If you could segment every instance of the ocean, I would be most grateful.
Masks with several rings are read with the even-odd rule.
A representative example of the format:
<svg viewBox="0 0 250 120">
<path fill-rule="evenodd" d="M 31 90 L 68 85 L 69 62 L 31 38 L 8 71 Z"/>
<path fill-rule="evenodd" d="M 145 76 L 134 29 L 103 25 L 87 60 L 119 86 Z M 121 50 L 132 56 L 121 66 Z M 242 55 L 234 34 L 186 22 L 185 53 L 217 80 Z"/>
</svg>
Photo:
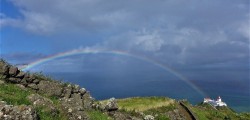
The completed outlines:
<svg viewBox="0 0 250 120">
<path fill-rule="evenodd" d="M 96 100 L 100 100 L 107 99 L 113 97 L 118 98 L 122 98 L 140 96 L 164 96 L 179 100 L 183 99 L 187 99 L 192 105 L 198 104 L 202 102 L 204 97 L 209 97 L 213 99 L 217 99 L 217 97 L 221 95 L 222 101 L 226 102 L 229 107 L 238 112 L 250 112 L 250 93 L 249 82 L 248 77 L 242 77 L 246 80 L 237 80 L 229 79 L 224 76 L 229 75 L 237 75 L 236 71 L 219 72 L 218 76 L 216 76 L 218 72 L 214 71 L 203 71 L 198 72 L 190 71 L 184 72 L 186 76 L 192 78 L 189 82 L 196 86 L 206 94 L 202 94 L 185 82 L 176 77 L 161 70 L 155 71 L 146 70 L 144 71 L 139 71 L 133 70 L 124 72 L 118 72 L 115 70 L 99 70 L 89 70 L 91 71 L 77 72 L 55 72 L 45 73 L 56 79 L 71 83 L 78 84 L 82 87 L 86 88 Z M 246 72 L 239 72 L 239 74 L 244 76 L 249 74 Z M 191 73 L 193 73 L 199 74 L 197 75 Z"/>
</svg>

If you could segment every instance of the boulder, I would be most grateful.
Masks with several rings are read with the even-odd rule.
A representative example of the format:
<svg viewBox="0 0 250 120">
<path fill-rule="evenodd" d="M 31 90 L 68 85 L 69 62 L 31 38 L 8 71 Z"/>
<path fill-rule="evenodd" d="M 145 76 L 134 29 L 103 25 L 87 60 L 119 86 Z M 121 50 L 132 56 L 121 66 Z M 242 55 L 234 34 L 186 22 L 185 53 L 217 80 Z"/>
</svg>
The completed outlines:
<svg viewBox="0 0 250 120">
<path fill-rule="evenodd" d="M 26 87 L 28 84 L 29 83 L 25 80 L 27 79 L 22 79 L 20 83 L 22 85 Z"/>
<path fill-rule="evenodd" d="M 35 84 L 39 84 L 40 80 L 38 79 L 34 79 L 32 82 Z"/>
<path fill-rule="evenodd" d="M 38 90 L 39 89 L 37 85 L 33 83 L 29 84 L 26 86 L 34 90 Z"/>
<path fill-rule="evenodd" d="M 154 116 L 150 115 L 146 115 L 144 118 L 144 120 L 154 120 Z"/>
<path fill-rule="evenodd" d="M 25 75 L 25 73 L 21 71 L 15 76 L 18 78 L 19 78 L 23 79 Z"/>
<path fill-rule="evenodd" d="M 75 99 L 73 100 L 76 101 L 77 103 L 82 103 L 81 94 L 79 93 L 75 93 L 71 95 L 71 98 Z M 81 104 L 81 105 L 82 105 L 83 104 Z"/>
<path fill-rule="evenodd" d="M 26 73 L 27 74 L 25 74 L 23 79 L 28 83 L 32 83 L 34 81 L 32 80 L 36 80 L 35 79 L 34 75 Z"/>
<path fill-rule="evenodd" d="M 71 85 L 70 84 L 66 87 L 64 87 L 63 94 L 62 96 L 66 98 L 70 98 L 72 93 L 73 93 L 73 89 Z"/>
<path fill-rule="evenodd" d="M 69 120 L 84 120 L 88 119 L 85 117 L 87 116 L 84 111 L 83 105 L 80 93 L 75 93 L 71 95 L 71 98 L 67 98 L 65 97 L 61 99 L 59 100 L 61 100 L 61 104 L 64 111 L 66 111 L 66 115 L 67 115 Z"/>
<path fill-rule="evenodd" d="M 73 91 L 74 93 L 78 93 L 80 89 L 80 86 L 78 85 L 74 85 L 73 87 Z"/>
<path fill-rule="evenodd" d="M 83 95 L 87 92 L 85 88 L 81 88 L 79 91 L 80 94 Z"/>
<path fill-rule="evenodd" d="M 6 76 L 9 72 L 9 70 L 10 66 L 5 64 L 1 66 L 3 67 L 0 69 L 0 74 L 5 74 Z"/>
<path fill-rule="evenodd" d="M 12 83 L 20 83 L 21 81 L 21 79 L 19 78 L 10 77 L 12 78 L 8 78 L 8 81 Z"/>
<path fill-rule="evenodd" d="M 92 106 L 94 102 L 94 100 L 91 96 L 89 92 L 86 92 L 82 97 L 82 102 L 85 109 L 92 109 Z"/>
<path fill-rule="evenodd" d="M 63 88 L 60 83 L 49 81 L 47 81 L 43 80 L 39 82 L 38 87 L 39 91 L 37 92 L 48 95 L 49 97 L 53 96 L 60 97 L 62 94 Z"/>
<path fill-rule="evenodd" d="M 19 72 L 18 68 L 14 66 L 11 66 L 9 69 L 9 75 L 12 76 L 16 76 Z"/>
<path fill-rule="evenodd" d="M 109 111 L 114 111 L 118 110 L 118 106 L 117 102 L 115 98 L 110 98 L 107 103 L 105 107 L 106 110 Z"/>
</svg>

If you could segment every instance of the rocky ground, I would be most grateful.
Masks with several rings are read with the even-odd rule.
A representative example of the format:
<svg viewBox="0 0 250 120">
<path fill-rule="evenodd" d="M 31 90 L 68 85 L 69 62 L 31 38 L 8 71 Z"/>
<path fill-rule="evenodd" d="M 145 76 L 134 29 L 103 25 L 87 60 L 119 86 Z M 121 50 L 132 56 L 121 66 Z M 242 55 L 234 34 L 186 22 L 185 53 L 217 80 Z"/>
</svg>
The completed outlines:
<svg viewBox="0 0 250 120">
<path fill-rule="evenodd" d="M 195 117 L 191 118 L 189 113 L 179 104 L 179 102 L 172 99 L 154 98 L 149 98 L 143 99 L 139 98 L 120 100 L 114 98 L 104 101 L 96 101 L 85 88 L 81 88 L 77 85 L 56 81 L 39 73 L 30 73 L 24 72 L 2 60 L 0 62 L 0 120 L 38 120 L 42 119 L 49 120 L 110 120 L 151 120 L 158 119 L 162 120 L 169 119 L 183 120 L 190 119 L 208 119 L 212 118 L 221 119 L 249 119 L 250 117 L 249 113 L 241 114 L 237 114 L 232 111 L 224 109 L 220 111 L 206 113 L 198 111 L 204 109 L 211 110 L 203 106 L 196 107 L 189 104 L 187 104 Z M 131 106 L 136 106 L 135 102 L 138 106 L 130 110 Z M 208 116 L 215 114 L 218 116 L 212 117 Z"/>
</svg>

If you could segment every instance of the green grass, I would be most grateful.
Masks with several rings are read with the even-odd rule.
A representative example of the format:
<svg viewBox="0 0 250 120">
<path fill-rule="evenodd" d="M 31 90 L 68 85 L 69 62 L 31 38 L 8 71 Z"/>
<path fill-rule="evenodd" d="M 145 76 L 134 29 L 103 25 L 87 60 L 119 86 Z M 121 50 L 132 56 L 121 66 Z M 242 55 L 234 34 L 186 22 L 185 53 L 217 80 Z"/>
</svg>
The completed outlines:
<svg viewBox="0 0 250 120">
<path fill-rule="evenodd" d="M 9 104 L 16 105 L 20 105 L 24 104 L 25 105 L 29 105 L 31 104 L 27 98 L 27 96 L 31 94 L 32 92 L 24 90 L 23 90 L 17 86 L 12 84 L 3 84 L 2 86 L 1 84 L 0 91 L 0 99 L 7 102 Z"/>
<path fill-rule="evenodd" d="M 204 120 L 212 120 L 210 119 L 219 120 L 250 120 L 250 114 L 238 114 L 233 111 L 229 108 L 227 107 L 223 107 L 217 108 L 218 110 L 213 109 L 211 106 L 204 104 L 203 105 L 195 106 L 196 107 L 191 107 L 191 109 L 196 115 L 199 119 Z"/>
<path fill-rule="evenodd" d="M 103 113 L 99 111 L 93 110 L 89 110 L 91 111 L 87 111 L 88 117 L 89 115 L 90 120 L 112 120 L 109 116 L 104 113 Z"/>
<path fill-rule="evenodd" d="M 132 98 L 120 99 L 117 100 L 119 108 L 124 109 L 128 111 L 133 111 L 133 110 L 138 112 L 139 111 L 145 111 L 150 109 L 157 108 L 165 106 L 169 106 L 169 105 L 174 103 L 174 100 L 169 98 L 163 97 L 136 97 Z"/>
</svg>

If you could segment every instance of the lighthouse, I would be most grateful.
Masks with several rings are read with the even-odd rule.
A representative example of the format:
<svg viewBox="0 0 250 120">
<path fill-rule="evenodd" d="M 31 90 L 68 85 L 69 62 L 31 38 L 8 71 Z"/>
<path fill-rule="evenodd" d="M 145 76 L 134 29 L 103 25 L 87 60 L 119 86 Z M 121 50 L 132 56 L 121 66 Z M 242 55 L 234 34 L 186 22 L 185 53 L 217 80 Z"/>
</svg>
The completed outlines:
<svg viewBox="0 0 250 120">
<path fill-rule="evenodd" d="M 217 101 L 220 102 L 222 102 L 221 97 L 219 95 Z"/>
<path fill-rule="evenodd" d="M 224 101 L 223 103 L 220 96 L 218 96 L 217 100 L 213 100 L 209 98 L 204 98 L 203 104 L 204 103 L 208 103 L 215 107 L 220 106 L 227 106 L 227 105 Z"/>
</svg>

